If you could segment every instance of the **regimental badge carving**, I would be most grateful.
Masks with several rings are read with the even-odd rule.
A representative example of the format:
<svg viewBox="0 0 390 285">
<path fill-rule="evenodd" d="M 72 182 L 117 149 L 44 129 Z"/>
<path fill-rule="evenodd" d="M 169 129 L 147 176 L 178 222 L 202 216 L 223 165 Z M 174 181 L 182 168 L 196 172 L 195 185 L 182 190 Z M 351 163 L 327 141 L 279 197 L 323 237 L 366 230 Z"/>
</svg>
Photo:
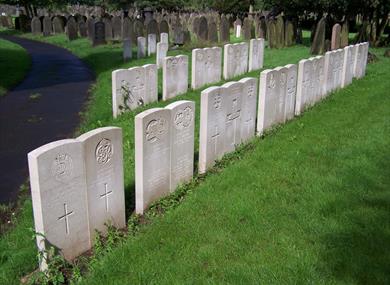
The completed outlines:
<svg viewBox="0 0 390 285">
<path fill-rule="evenodd" d="M 280 81 L 280 82 L 282 86 L 286 84 L 287 79 L 287 75 L 286 72 L 281 72 Z"/>
<path fill-rule="evenodd" d="M 102 165 L 105 164 L 111 160 L 113 154 L 114 148 L 113 150 L 113 146 L 110 140 L 106 138 L 103 138 L 98 144 L 96 147 L 95 152 L 96 161 L 100 164 Z"/>
<path fill-rule="evenodd" d="M 146 128 L 146 140 L 151 143 L 153 143 L 161 139 L 161 136 L 165 134 L 167 131 L 167 122 L 165 119 L 161 118 L 151 120 L 147 125 Z"/>
<path fill-rule="evenodd" d="M 272 74 L 271 72 L 270 77 L 268 88 L 270 89 L 274 89 L 276 85 L 276 82 L 275 77 L 273 73 Z"/>
<path fill-rule="evenodd" d="M 72 178 L 73 170 L 73 165 L 72 158 L 67 154 L 60 154 L 55 157 L 55 158 L 52 164 L 52 169 L 51 167 L 53 177 L 57 180 L 62 182 L 66 182 L 70 180 Z"/>
<path fill-rule="evenodd" d="M 191 109 L 192 108 L 188 106 L 183 110 L 179 110 L 176 114 L 174 119 L 175 127 L 178 129 L 182 129 L 186 128 L 191 125 L 191 124 L 193 120 L 193 110 Z"/>
<path fill-rule="evenodd" d="M 204 57 L 203 55 L 203 51 L 201 50 L 199 51 L 197 51 L 197 56 L 196 54 L 197 60 L 198 61 L 202 61 Z"/>
<path fill-rule="evenodd" d="M 220 109 L 222 104 L 222 98 L 221 94 L 217 93 L 216 95 L 215 93 L 213 105 L 215 109 Z"/>
</svg>

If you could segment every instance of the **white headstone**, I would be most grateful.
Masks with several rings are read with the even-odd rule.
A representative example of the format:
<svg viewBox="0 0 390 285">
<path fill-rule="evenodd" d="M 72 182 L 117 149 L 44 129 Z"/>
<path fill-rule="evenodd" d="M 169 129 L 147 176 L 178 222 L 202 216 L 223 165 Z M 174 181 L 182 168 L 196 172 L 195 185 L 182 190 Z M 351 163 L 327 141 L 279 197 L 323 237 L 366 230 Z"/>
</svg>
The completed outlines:
<svg viewBox="0 0 390 285">
<path fill-rule="evenodd" d="M 324 62 L 325 60 L 323 56 L 317 56 L 313 58 L 312 59 L 312 69 L 313 67 L 312 74 L 312 88 L 311 101 L 310 99 L 311 105 L 312 105 L 321 100 L 322 96 L 322 90 L 324 83 Z"/>
<path fill-rule="evenodd" d="M 146 53 L 146 38 L 144 37 L 138 37 L 137 40 L 137 58 L 139 59 L 145 57 Z"/>
<path fill-rule="evenodd" d="M 225 102 L 226 109 L 225 132 L 224 141 L 225 145 L 224 150 L 225 153 L 234 151 L 237 145 L 241 144 L 241 128 L 242 106 L 243 83 L 239 82 L 229 82 L 222 85 L 223 91 L 223 95 Z"/>
<path fill-rule="evenodd" d="M 214 48 L 192 49 L 192 80 L 191 85 L 193 89 L 197 89 L 205 85 L 218 82 L 221 80 L 222 68 L 222 49 L 219 47 L 212 47 Z"/>
<path fill-rule="evenodd" d="M 224 62 L 223 71 L 224 79 L 229 79 L 243 74 L 248 71 L 248 44 L 244 42 L 245 43 L 227 44 L 224 47 Z"/>
<path fill-rule="evenodd" d="M 201 92 L 200 128 L 199 149 L 199 173 L 204 173 L 214 165 L 215 161 L 221 158 L 224 154 L 225 123 L 226 119 L 226 100 L 222 87 L 209 87 Z"/>
<path fill-rule="evenodd" d="M 136 184 L 136 214 L 143 214 L 145 209 L 154 201 L 170 193 L 170 142 L 171 136 L 170 132 L 171 110 L 160 108 L 153 108 L 136 115 L 135 120 L 135 162 Z"/>
<path fill-rule="evenodd" d="M 91 241 L 94 241 L 95 230 L 106 234 L 107 228 L 106 224 L 110 224 L 118 228 L 122 228 L 126 226 L 125 213 L 124 186 L 123 165 L 122 132 L 121 128 L 115 127 L 105 127 L 90 131 L 78 137 L 77 140 L 82 142 L 85 165 L 87 190 L 88 204 L 89 225 Z"/>
<path fill-rule="evenodd" d="M 324 60 L 324 81 L 322 91 L 322 97 L 325 97 L 332 91 L 333 87 L 333 79 L 334 75 L 333 71 L 334 69 L 333 67 L 334 63 L 333 52 L 329 51 L 325 53 Z"/>
<path fill-rule="evenodd" d="M 289 64 L 285 66 L 287 69 L 287 87 L 285 103 L 285 109 L 284 116 L 286 121 L 290 120 L 294 118 L 295 106 L 297 83 L 298 70 L 297 65 L 293 64 Z"/>
<path fill-rule="evenodd" d="M 342 88 L 346 87 L 347 86 L 352 83 L 353 73 L 353 66 L 352 47 L 350 46 L 348 46 L 344 48 L 344 57 L 342 79 Z"/>
<path fill-rule="evenodd" d="M 298 72 L 297 85 L 296 101 L 295 110 L 295 115 L 299 115 L 303 112 L 305 108 L 311 104 L 312 97 L 314 85 L 313 84 L 313 61 L 309 59 L 304 59 L 299 62 Z"/>
<path fill-rule="evenodd" d="M 176 56 L 165 57 L 163 60 L 163 100 L 167 100 L 176 96 L 182 94 L 186 93 L 188 88 L 188 56 L 184 55 L 180 55 Z"/>
<path fill-rule="evenodd" d="M 171 165 L 170 188 L 171 192 L 175 190 L 179 184 L 185 183 L 192 179 L 193 175 L 194 159 L 194 137 L 195 115 L 195 103 L 191 101 L 177 101 L 165 107 L 165 108 L 171 111 L 171 119 L 170 123 L 171 127 Z"/>
<path fill-rule="evenodd" d="M 249 61 L 249 71 L 257 70 L 263 68 L 264 50 L 265 42 L 264 44 L 264 39 L 260 38 L 258 39 L 252 39 L 250 40 Z"/>
<path fill-rule="evenodd" d="M 160 36 L 160 42 L 164 43 L 169 44 L 169 37 L 168 33 L 161 33 Z"/>
<path fill-rule="evenodd" d="M 237 38 L 241 37 L 241 25 L 237 25 L 236 28 L 236 36 Z"/>
<path fill-rule="evenodd" d="M 87 193 L 85 167 L 83 157 L 83 147 L 81 142 L 71 139 L 67 139 L 54 142 L 47 144 L 36 149 L 28 154 L 28 158 L 35 227 L 35 231 L 40 234 L 36 236 L 39 251 L 44 252 L 50 244 L 61 250 L 62 254 L 67 260 L 71 260 L 91 248 L 88 222 Z M 47 269 L 46 258 L 39 261 L 41 270 Z"/>
<path fill-rule="evenodd" d="M 149 56 L 156 53 L 156 42 L 157 44 L 156 34 L 148 34 L 148 56 Z"/>
<path fill-rule="evenodd" d="M 112 96 L 113 116 L 115 118 L 126 110 L 131 110 L 149 103 L 157 101 L 157 66 L 153 64 L 150 64 L 139 67 L 133 67 L 129 69 L 120 69 L 112 72 Z"/>
<path fill-rule="evenodd" d="M 156 63 L 158 68 L 162 68 L 163 62 L 163 57 L 164 59 L 167 55 L 168 49 L 168 44 L 163 42 L 159 42 L 158 44 L 157 42 L 157 46 Z"/>
<path fill-rule="evenodd" d="M 241 120 L 241 142 L 245 143 L 246 142 L 255 136 L 256 125 L 257 105 L 257 90 L 258 82 L 256 78 L 242 78 L 239 82 L 243 84 L 242 91 L 242 107 L 241 111 L 242 115 Z"/>
</svg>

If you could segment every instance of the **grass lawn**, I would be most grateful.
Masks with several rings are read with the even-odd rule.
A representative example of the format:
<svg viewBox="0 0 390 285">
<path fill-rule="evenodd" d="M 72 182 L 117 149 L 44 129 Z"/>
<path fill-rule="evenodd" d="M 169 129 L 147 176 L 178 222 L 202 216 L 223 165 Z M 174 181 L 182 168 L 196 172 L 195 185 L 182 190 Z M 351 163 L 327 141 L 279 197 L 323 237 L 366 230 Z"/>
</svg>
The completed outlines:
<svg viewBox="0 0 390 285">
<path fill-rule="evenodd" d="M 16 85 L 24 78 L 30 67 L 31 60 L 28 54 L 25 49 L 18 45 L 9 41 L 0 38 L 0 96 L 4 96 L 8 90 Z"/>
<path fill-rule="evenodd" d="M 300 117 L 271 133 L 261 140 L 256 139 L 227 158 L 221 168 L 191 186 L 184 201 L 161 217 L 155 217 L 150 224 L 140 226 L 140 232 L 133 237 L 128 237 L 106 254 L 91 264 L 88 275 L 83 278 L 84 284 L 113 284 L 153 283 L 164 284 L 201 283 L 324 283 L 389 283 L 390 245 L 390 165 L 388 161 L 390 142 L 390 99 L 387 95 L 390 83 L 387 79 L 390 69 L 390 60 L 380 56 L 380 62 L 369 65 L 366 77 L 339 91 Z M 114 120 L 111 114 L 111 73 L 114 69 L 140 65 L 153 62 L 154 57 L 122 63 L 120 45 L 99 46 L 93 49 L 84 38 L 69 43 L 63 35 L 39 39 L 68 48 L 91 66 L 98 78 L 91 92 L 90 101 L 84 113 L 84 120 L 78 132 L 83 132 L 97 127 L 112 125 L 122 127 L 124 134 L 124 147 L 126 206 L 128 217 L 134 209 L 134 116 L 142 110 L 165 105 L 180 99 L 195 100 L 197 109 L 196 139 L 198 141 L 200 90 L 191 91 L 170 101 L 151 104 L 144 108 L 129 112 Z M 31 201 L 26 200 L 12 230 L 0 238 L 0 284 L 18 284 L 20 277 L 36 268 L 36 249 L 29 227 L 33 227 Z M 289 48 L 265 51 L 265 68 L 294 63 L 310 56 L 308 47 L 297 46 Z M 185 54 L 190 55 L 190 51 L 171 51 L 170 54 Z M 258 78 L 260 70 L 244 75 Z M 161 80 L 158 90 L 161 97 Z"/>
</svg>

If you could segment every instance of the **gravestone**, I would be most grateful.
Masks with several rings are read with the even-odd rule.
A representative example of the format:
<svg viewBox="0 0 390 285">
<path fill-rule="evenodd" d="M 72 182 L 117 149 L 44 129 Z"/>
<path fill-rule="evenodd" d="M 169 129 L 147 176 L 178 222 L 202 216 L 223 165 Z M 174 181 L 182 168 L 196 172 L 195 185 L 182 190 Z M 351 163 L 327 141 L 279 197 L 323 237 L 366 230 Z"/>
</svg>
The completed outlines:
<svg viewBox="0 0 390 285">
<path fill-rule="evenodd" d="M 191 180 L 193 176 L 194 160 L 194 137 L 195 115 L 195 103 L 191 101 L 178 101 L 168 105 L 164 108 L 171 111 L 171 118 L 169 124 L 171 127 L 171 141 L 170 145 L 171 149 L 170 170 L 170 191 L 173 192 L 179 184 L 182 184 Z"/>
<path fill-rule="evenodd" d="M 265 42 L 264 39 L 260 38 L 261 39 L 252 39 L 250 40 L 249 59 L 249 71 L 252 71 L 260 69 L 263 67 L 264 51 Z"/>
<path fill-rule="evenodd" d="M 286 20 L 285 25 L 285 36 L 284 38 L 285 42 L 284 46 L 288 47 L 291 46 L 295 44 L 295 38 L 294 27 L 293 23 L 289 20 Z"/>
<path fill-rule="evenodd" d="M 53 32 L 55 35 L 64 33 L 64 22 L 61 17 L 57 16 L 56 15 L 53 19 Z"/>
<path fill-rule="evenodd" d="M 256 122 L 257 100 L 257 89 L 258 83 L 256 78 L 243 78 L 239 82 L 243 84 L 242 89 L 241 125 L 241 142 L 244 143 L 251 139 L 255 136 Z"/>
<path fill-rule="evenodd" d="M 42 25 L 40 19 L 38 17 L 34 17 L 31 22 L 31 28 L 32 34 L 37 35 L 41 35 L 42 33 Z"/>
<path fill-rule="evenodd" d="M 220 30 L 220 40 L 222 43 L 229 42 L 230 40 L 230 28 L 229 23 L 225 16 L 223 15 L 221 18 L 220 24 L 219 28 L 220 26 L 219 32 Z"/>
<path fill-rule="evenodd" d="M 159 29 L 160 33 L 164 33 L 169 34 L 169 26 L 166 20 L 162 20 L 159 25 Z"/>
<path fill-rule="evenodd" d="M 249 18 L 244 18 L 243 25 L 242 30 L 243 28 L 243 39 L 247 41 L 248 41 L 252 38 L 251 34 L 252 22 Z"/>
<path fill-rule="evenodd" d="M 197 36 L 198 36 L 199 28 L 200 19 L 199 17 L 195 17 L 193 20 L 192 25 L 192 32 Z"/>
<path fill-rule="evenodd" d="M 182 94 L 186 93 L 188 88 L 188 56 L 184 55 L 179 55 L 177 56 L 171 56 L 163 58 L 163 100 L 167 100 L 176 96 Z"/>
<path fill-rule="evenodd" d="M 124 61 L 126 61 L 132 58 L 132 46 L 131 39 L 124 39 L 123 42 L 123 57 Z"/>
<path fill-rule="evenodd" d="M 158 45 L 157 46 L 156 63 L 158 68 L 162 68 L 163 64 L 163 60 L 167 55 L 168 49 L 168 45 L 167 43 L 160 42 L 156 44 Z"/>
<path fill-rule="evenodd" d="M 122 29 L 121 27 L 122 38 L 123 40 L 128 39 L 134 40 L 133 29 L 133 22 L 128 17 L 124 17 L 122 21 Z"/>
<path fill-rule="evenodd" d="M 325 75 L 324 71 L 325 67 L 325 57 L 323 56 L 317 56 L 313 58 L 312 57 L 313 65 L 313 69 L 312 73 L 313 75 L 313 79 L 312 84 L 314 85 L 313 90 L 314 96 L 313 94 L 313 98 L 314 104 L 322 99 L 322 89 L 325 83 Z M 341 78 L 341 73 L 340 76 Z"/>
<path fill-rule="evenodd" d="M 289 64 L 284 67 L 287 69 L 287 85 L 285 98 L 285 107 L 284 116 L 285 122 L 294 118 L 295 110 L 296 93 L 297 87 L 297 83 L 298 69 L 296 64 Z"/>
<path fill-rule="evenodd" d="M 209 40 L 208 39 L 208 23 L 206 17 L 202 16 L 199 18 L 199 22 L 197 30 L 198 41 L 200 42 Z"/>
<path fill-rule="evenodd" d="M 237 38 L 241 37 L 241 32 L 242 22 L 238 17 L 234 23 L 234 34 Z"/>
<path fill-rule="evenodd" d="M 46 254 L 49 244 L 61 250 L 61 254 L 69 261 L 91 248 L 88 220 L 86 175 L 83 157 L 83 147 L 81 142 L 72 139 L 68 139 L 49 143 L 34 150 L 28 154 L 28 158 L 31 192 L 33 207 L 35 227 L 36 237 L 38 250 L 43 253 L 43 257 L 40 261 L 40 268 L 42 271 L 47 269 Z"/>
<path fill-rule="evenodd" d="M 343 24 L 341 29 L 340 38 L 340 47 L 343 48 L 347 46 L 348 46 L 349 42 L 349 25 L 347 19 Z"/>
<path fill-rule="evenodd" d="M 305 109 L 305 108 L 311 104 L 314 85 L 313 80 L 313 61 L 309 59 L 304 59 L 299 62 L 297 82 L 297 92 L 296 97 L 295 114 L 300 115 Z"/>
<path fill-rule="evenodd" d="M 285 43 L 284 35 L 285 37 L 284 24 L 284 20 L 282 16 L 278 16 L 277 18 L 276 16 L 276 48 L 280 48 L 284 47 L 284 41 Z"/>
<path fill-rule="evenodd" d="M 148 36 L 150 34 L 155 34 L 156 36 L 159 35 L 158 22 L 157 24 L 156 20 L 152 19 L 153 20 L 150 20 L 146 28 Z"/>
<path fill-rule="evenodd" d="M 148 56 L 149 56 L 156 53 L 156 34 L 148 34 Z"/>
<path fill-rule="evenodd" d="M 113 30 L 112 23 L 111 19 L 107 18 L 103 18 L 104 25 L 105 29 L 105 40 L 108 41 L 112 41 L 113 39 Z"/>
<path fill-rule="evenodd" d="M 184 43 L 184 37 L 182 25 L 180 23 L 176 23 L 172 25 L 172 29 L 173 39 L 174 44 L 179 45 L 183 45 Z"/>
<path fill-rule="evenodd" d="M 323 86 L 322 97 L 324 97 L 333 90 L 333 85 L 335 73 L 334 72 L 335 68 L 334 66 L 335 64 L 334 53 L 333 51 L 329 51 L 325 53 L 324 58 L 324 75 L 325 77 Z"/>
<path fill-rule="evenodd" d="M 258 106 L 257 134 L 260 136 L 264 134 L 265 131 L 278 124 L 282 122 L 282 118 L 284 118 L 284 107 L 285 93 L 281 92 L 281 84 L 286 78 L 281 77 L 281 71 L 276 69 L 271 70 L 267 69 L 260 73 L 260 86 Z"/>
<path fill-rule="evenodd" d="M 169 42 L 169 34 L 164 32 L 165 33 L 161 33 L 160 36 L 160 42 L 162 43 L 166 43 L 168 46 Z"/>
<path fill-rule="evenodd" d="M 121 37 L 122 35 L 122 21 L 120 17 L 118 16 L 114 16 L 111 21 L 112 25 L 112 39 L 116 41 L 118 41 L 122 39 Z"/>
<path fill-rule="evenodd" d="M 70 41 L 74 40 L 78 38 L 77 30 L 77 24 L 74 18 L 75 17 L 70 17 L 67 22 L 67 25 L 66 30 L 68 38 Z"/>
<path fill-rule="evenodd" d="M 104 22 L 100 21 L 98 21 L 94 23 L 94 27 L 93 32 L 94 32 L 93 37 L 93 46 L 101 45 L 102 44 L 106 44 L 105 35 L 105 26 Z"/>
<path fill-rule="evenodd" d="M 133 67 L 129 69 L 120 69 L 112 72 L 112 95 L 113 117 L 115 118 L 122 113 L 126 111 L 135 109 L 146 104 L 157 101 L 157 66 L 154 64 L 149 64 L 137 67 Z"/>
<path fill-rule="evenodd" d="M 341 28 L 340 24 L 335 24 L 332 29 L 331 46 L 331 50 L 335 50 L 340 48 L 340 38 Z"/>
<path fill-rule="evenodd" d="M 93 130 L 82 135 L 76 139 L 83 144 L 83 158 L 85 165 L 87 191 L 90 238 L 93 242 L 97 230 L 104 234 L 108 233 L 106 224 L 110 224 L 117 228 L 123 228 L 126 226 L 125 211 L 124 186 L 123 161 L 122 129 L 117 127 L 106 127 Z"/>
<path fill-rule="evenodd" d="M 341 87 L 343 88 L 347 86 L 352 83 L 353 75 L 353 64 L 352 47 L 350 46 L 348 46 L 344 48 L 343 70 L 342 75 L 342 82 Z"/>
<path fill-rule="evenodd" d="M 171 110 L 160 108 L 152 108 L 141 113 L 135 116 L 135 163 L 136 185 L 136 214 L 143 214 L 145 209 L 154 201 L 170 193 L 170 166 L 169 168 L 171 156 L 170 150 L 171 130 L 170 126 L 171 118 Z"/>
<path fill-rule="evenodd" d="M 208 41 L 212 43 L 217 43 L 218 41 L 218 32 L 216 23 L 213 21 L 209 21 L 208 30 Z"/>
<path fill-rule="evenodd" d="M 324 16 L 318 23 L 315 31 L 313 40 L 311 46 L 311 54 L 321 54 L 325 53 L 326 50 L 325 45 L 326 22 L 326 18 Z"/>
<path fill-rule="evenodd" d="M 52 22 L 50 17 L 46 16 L 43 19 L 43 36 L 45 36 L 46 37 L 51 35 L 52 33 Z"/>
<path fill-rule="evenodd" d="M 138 59 L 142 58 L 146 56 L 146 38 L 144 37 L 138 37 L 137 40 L 137 57 Z"/>
<path fill-rule="evenodd" d="M 278 36 L 277 33 L 277 28 L 276 21 L 274 20 L 269 20 L 267 24 L 267 34 L 268 44 L 269 48 L 275 48 L 278 46 L 277 41 Z"/>
<path fill-rule="evenodd" d="M 257 23 L 255 27 L 255 34 L 256 38 L 261 38 L 265 39 L 266 38 L 267 30 L 266 23 L 264 18 L 260 18 Z"/>
<path fill-rule="evenodd" d="M 224 154 L 225 123 L 226 117 L 226 99 L 224 95 L 224 91 L 222 87 L 214 87 L 214 86 L 206 89 L 201 92 L 200 128 L 199 149 L 199 173 L 202 174 L 206 172 L 210 168 L 214 166 L 216 160 L 221 159 Z"/>
<path fill-rule="evenodd" d="M 224 79 L 229 79 L 242 74 L 246 73 L 248 70 L 248 44 L 244 42 L 243 43 L 229 44 L 224 45 L 224 60 L 223 73 Z"/>
<path fill-rule="evenodd" d="M 137 18 L 134 22 L 134 36 L 138 38 L 139 37 L 144 37 L 144 26 L 142 22 L 138 19 Z"/>
<path fill-rule="evenodd" d="M 193 89 L 197 89 L 207 84 L 218 82 L 221 80 L 222 70 L 222 49 L 219 47 L 212 47 L 214 48 L 192 49 L 192 70 L 191 85 Z"/>
<path fill-rule="evenodd" d="M 80 37 L 87 37 L 87 27 L 85 22 L 83 21 L 79 21 L 78 26 Z"/>
<path fill-rule="evenodd" d="M 226 112 L 224 144 L 224 152 L 226 153 L 234 151 L 237 145 L 241 143 L 241 134 L 242 102 L 243 84 L 240 82 L 236 82 L 232 81 L 234 82 L 229 82 L 222 85 L 223 91 L 223 95 L 225 99 Z"/>
<path fill-rule="evenodd" d="M 93 42 L 95 34 L 95 20 L 92 18 L 87 18 L 86 24 L 87 26 L 87 33 L 89 40 L 91 40 Z"/>
</svg>

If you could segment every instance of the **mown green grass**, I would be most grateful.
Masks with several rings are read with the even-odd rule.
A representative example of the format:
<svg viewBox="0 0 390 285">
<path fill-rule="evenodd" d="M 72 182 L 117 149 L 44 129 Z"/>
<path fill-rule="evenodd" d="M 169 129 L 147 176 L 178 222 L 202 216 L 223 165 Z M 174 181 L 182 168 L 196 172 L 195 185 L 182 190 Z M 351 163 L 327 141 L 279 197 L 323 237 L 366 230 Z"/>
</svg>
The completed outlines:
<svg viewBox="0 0 390 285">
<path fill-rule="evenodd" d="M 385 190 L 390 185 L 384 175 L 390 169 L 382 160 L 389 145 L 386 135 L 388 128 L 389 102 L 384 93 L 390 84 L 383 80 L 389 72 L 389 61 L 381 57 L 381 61 L 369 67 L 368 76 L 335 95 L 263 140 L 255 139 L 248 150 L 237 153 L 239 161 L 233 160 L 223 171 L 209 176 L 199 184 L 178 208 L 157 219 L 152 225 L 145 226 L 135 238 L 130 238 L 108 255 L 94 264 L 85 284 L 172 283 L 302 283 L 360 283 L 368 280 L 389 281 L 384 267 L 388 261 L 389 222 L 386 218 L 386 201 L 389 197 Z M 113 120 L 111 113 L 111 73 L 114 69 L 140 65 L 153 62 L 154 57 L 122 63 L 120 45 L 110 45 L 93 48 L 85 39 L 68 42 L 62 35 L 40 39 L 68 48 L 90 65 L 96 74 L 96 84 L 91 91 L 90 100 L 78 133 L 102 126 L 113 125 L 123 127 L 126 198 L 126 207 L 128 216 L 134 208 L 134 116 L 145 109 L 166 105 L 178 99 L 195 100 L 197 109 L 196 136 L 198 140 L 200 90 L 189 92 L 170 101 L 154 103 Z M 27 200 L 14 229 L 0 239 L 0 283 L 17 284 L 20 277 L 36 268 L 36 248 L 27 227 L 32 227 L 31 201 Z M 309 58 L 308 47 L 299 46 L 278 50 L 265 50 L 265 68 L 297 62 L 302 58 Z M 169 54 L 189 54 L 189 51 L 173 51 Z M 376 180 L 369 183 L 360 177 L 363 171 L 368 180 Z M 380 204 L 367 204 L 362 197 Z M 260 71 L 244 75 L 258 77 Z M 377 260 L 374 266 L 367 266 Z M 374 244 L 369 240 L 374 237 Z M 382 190 L 380 196 L 376 191 Z"/>
<path fill-rule="evenodd" d="M 26 50 L 17 44 L 11 42 L 0 38 L 0 96 L 4 96 L 8 90 L 16 85 L 24 78 L 30 67 L 31 60 Z"/>
</svg>

